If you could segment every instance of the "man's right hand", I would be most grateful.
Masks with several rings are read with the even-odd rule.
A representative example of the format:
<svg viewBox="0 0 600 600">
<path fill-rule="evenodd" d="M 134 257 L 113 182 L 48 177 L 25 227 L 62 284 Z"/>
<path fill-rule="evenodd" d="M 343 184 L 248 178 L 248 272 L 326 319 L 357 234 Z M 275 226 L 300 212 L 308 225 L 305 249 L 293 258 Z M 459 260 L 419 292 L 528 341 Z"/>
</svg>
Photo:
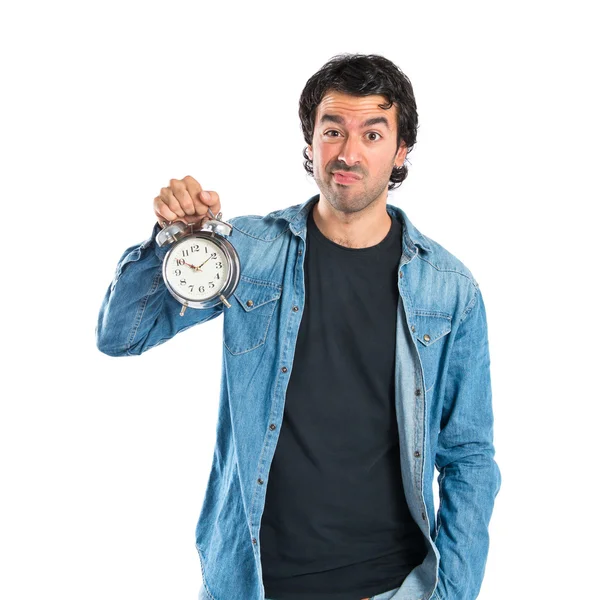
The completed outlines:
<svg viewBox="0 0 600 600">
<path fill-rule="evenodd" d="M 209 207 L 215 216 L 221 211 L 219 195 L 213 191 L 204 191 L 199 183 L 192 176 L 187 176 L 180 180 L 171 178 L 169 186 L 161 189 L 160 193 L 154 200 L 154 213 L 161 228 L 166 222 L 179 220 L 189 223 L 200 223 L 211 216 L 207 213 Z"/>
</svg>

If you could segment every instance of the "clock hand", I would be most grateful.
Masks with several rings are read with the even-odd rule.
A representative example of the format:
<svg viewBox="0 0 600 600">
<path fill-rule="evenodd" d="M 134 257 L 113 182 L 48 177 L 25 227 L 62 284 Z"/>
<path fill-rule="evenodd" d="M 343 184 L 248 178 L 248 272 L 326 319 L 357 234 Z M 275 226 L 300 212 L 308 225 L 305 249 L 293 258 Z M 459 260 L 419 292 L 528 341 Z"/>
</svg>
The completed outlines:
<svg viewBox="0 0 600 600">
<path fill-rule="evenodd" d="M 198 269 L 199 269 L 210 260 L 211 260 L 212 257 L 207 258 L 204 262 L 199 265 Z"/>
<path fill-rule="evenodd" d="M 198 266 L 197 268 L 195 265 L 188 263 L 184 261 L 184 264 L 190 267 L 195 270 L 198 270 Z"/>
</svg>

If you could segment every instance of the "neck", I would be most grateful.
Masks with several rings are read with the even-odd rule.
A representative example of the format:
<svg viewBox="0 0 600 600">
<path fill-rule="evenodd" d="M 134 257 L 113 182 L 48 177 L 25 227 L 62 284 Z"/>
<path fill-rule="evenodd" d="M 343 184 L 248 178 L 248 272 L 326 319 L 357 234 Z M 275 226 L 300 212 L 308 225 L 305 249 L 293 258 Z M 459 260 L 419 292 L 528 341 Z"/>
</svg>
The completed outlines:
<svg viewBox="0 0 600 600">
<path fill-rule="evenodd" d="M 386 198 L 374 202 L 362 210 L 349 213 L 334 209 L 328 202 L 323 200 L 322 195 L 313 207 L 313 216 L 315 223 L 322 234 L 335 243 L 350 248 L 364 248 L 374 246 L 380 243 L 390 231 L 392 220 L 386 209 Z"/>
</svg>

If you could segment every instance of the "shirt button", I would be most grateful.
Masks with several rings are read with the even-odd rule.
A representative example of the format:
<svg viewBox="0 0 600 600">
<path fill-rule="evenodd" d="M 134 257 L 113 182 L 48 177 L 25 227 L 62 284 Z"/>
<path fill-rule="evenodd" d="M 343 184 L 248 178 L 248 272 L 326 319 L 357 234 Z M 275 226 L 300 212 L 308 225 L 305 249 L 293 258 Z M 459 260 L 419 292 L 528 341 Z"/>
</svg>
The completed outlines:
<svg viewBox="0 0 600 600">
<path fill-rule="evenodd" d="M 260 478 L 257 479 L 259 480 L 257 480 L 260 485 L 261 485 L 265 482 Z"/>
<path fill-rule="evenodd" d="M 422 516 L 421 514 L 423 520 L 426 520 L 426 516 L 424 512 L 422 512 Z"/>
<path fill-rule="evenodd" d="M 415 392 L 416 395 L 419 396 L 421 395 L 421 391 L 420 389 L 416 389 Z"/>
<path fill-rule="evenodd" d="M 401 278 L 403 277 L 403 273 L 401 270 L 399 273 L 399 277 Z"/>
<path fill-rule="evenodd" d="M 298 253 L 300 255 L 302 255 L 302 250 L 299 250 Z"/>
<path fill-rule="evenodd" d="M 281 368 L 281 371 L 285 373 L 288 371 L 287 366 L 286 368 L 285 366 Z"/>
<path fill-rule="evenodd" d="M 425 341 L 429 342 L 431 338 L 430 337 L 428 334 L 426 334 L 423 336 Z"/>
<path fill-rule="evenodd" d="M 414 325 L 411 326 L 411 331 L 413 331 L 413 333 L 416 329 Z"/>
<path fill-rule="evenodd" d="M 292 310 L 295 312 L 296 312 L 300 309 L 299 308 L 298 306 L 294 306 Z"/>
<path fill-rule="evenodd" d="M 418 450 L 414 452 L 414 456 L 418 458 L 419 456 L 420 458 L 420 453 Z"/>
<path fill-rule="evenodd" d="M 246 303 L 246 304 L 248 307 L 252 307 L 253 306 L 253 302 L 252 300 L 248 300 Z"/>
<path fill-rule="evenodd" d="M 274 424 L 270 424 L 269 427 L 270 430 L 274 430 L 276 429 L 276 425 Z"/>
<path fill-rule="evenodd" d="M 256 538 L 252 538 L 252 542 L 253 544 L 257 544 L 257 542 Z"/>
</svg>

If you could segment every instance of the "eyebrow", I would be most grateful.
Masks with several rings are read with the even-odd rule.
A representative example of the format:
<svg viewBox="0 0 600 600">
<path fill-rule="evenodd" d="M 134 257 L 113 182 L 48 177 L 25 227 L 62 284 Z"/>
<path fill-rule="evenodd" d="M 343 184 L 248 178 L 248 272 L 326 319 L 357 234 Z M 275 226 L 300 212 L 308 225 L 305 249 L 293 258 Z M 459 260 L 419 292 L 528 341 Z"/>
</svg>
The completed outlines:
<svg viewBox="0 0 600 600">
<path fill-rule="evenodd" d="M 388 129 L 391 129 L 388 120 L 383 116 L 375 117 L 367 120 L 362 124 L 362 128 L 371 126 L 380 123 L 384 124 Z M 332 122 L 343 125 L 345 122 L 344 118 L 340 116 L 324 113 L 320 120 L 320 124 L 327 122 Z"/>
</svg>

